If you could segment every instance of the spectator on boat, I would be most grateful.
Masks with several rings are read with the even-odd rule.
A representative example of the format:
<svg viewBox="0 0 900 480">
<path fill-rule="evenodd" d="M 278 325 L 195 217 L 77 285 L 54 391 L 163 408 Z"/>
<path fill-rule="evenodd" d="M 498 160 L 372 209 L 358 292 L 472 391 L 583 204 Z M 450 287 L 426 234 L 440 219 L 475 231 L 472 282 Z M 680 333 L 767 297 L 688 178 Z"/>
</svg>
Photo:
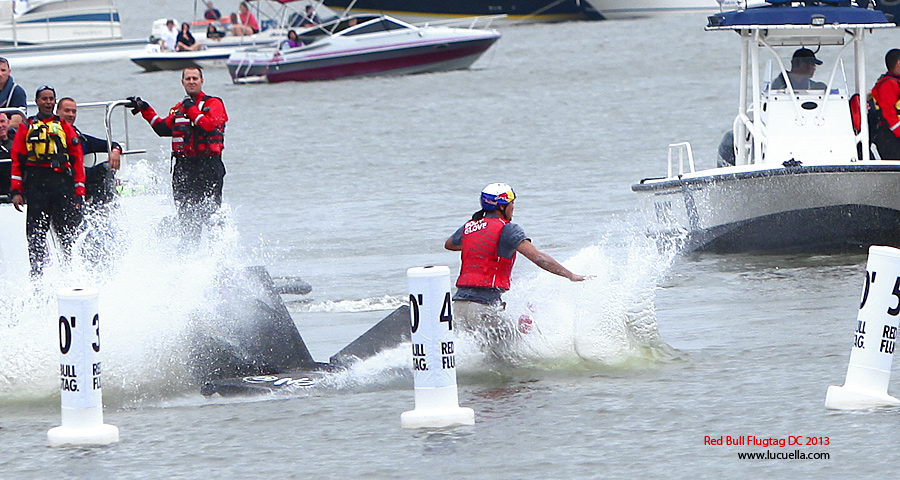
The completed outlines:
<svg viewBox="0 0 900 480">
<path fill-rule="evenodd" d="M 26 93 L 22 87 L 16 84 L 11 76 L 11 71 L 9 63 L 7 59 L 0 57 L 0 108 L 13 108 L 20 107 L 24 109 L 26 107 L 27 99 Z M 23 114 L 12 114 L 9 119 L 10 128 L 15 130 L 24 118 Z"/>
<path fill-rule="evenodd" d="M 181 29 L 176 39 L 176 51 L 195 51 L 202 48 L 202 44 L 194 38 L 190 31 L 190 24 L 185 22 L 181 24 Z"/>
<path fill-rule="evenodd" d="M 82 151 L 75 140 L 77 135 L 72 126 L 53 113 L 56 102 L 55 89 L 45 85 L 36 90 L 35 100 L 39 114 L 24 121 L 16 133 L 11 151 L 12 162 L 10 187 L 13 205 L 19 212 L 27 202 L 26 231 L 32 279 L 42 274 L 47 248 L 47 235 L 52 225 L 59 241 L 64 259 L 69 258 L 82 217 L 81 209 L 85 193 L 85 176 Z"/>
<path fill-rule="evenodd" d="M 825 83 L 815 81 L 811 79 L 815 73 L 817 66 L 824 63 L 816 57 L 813 51 L 806 48 L 802 48 L 795 51 L 792 57 L 791 64 L 791 70 L 787 73 L 794 90 L 825 90 L 827 87 Z M 775 90 L 787 88 L 783 74 L 779 74 L 771 84 L 771 89 Z"/>
<path fill-rule="evenodd" d="M 294 29 L 289 30 L 287 35 L 287 39 L 283 41 L 281 45 L 281 49 L 284 50 L 299 47 L 304 45 L 302 41 L 300 41 L 298 35 Z"/>
<path fill-rule="evenodd" d="M 211 23 L 207 25 L 206 37 L 211 40 L 219 41 L 225 36 L 224 32 L 218 29 L 214 23 Z"/>
<path fill-rule="evenodd" d="M 900 49 L 891 49 L 886 53 L 885 60 L 887 72 L 878 79 L 871 91 L 878 117 L 875 131 L 871 133 L 881 159 L 900 160 L 900 108 Z"/>
<path fill-rule="evenodd" d="M 510 288 L 510 275 L 518 252 L 548 272 L 579 282 L 589 278 L 570 271 L 548 255 L 538 250 L 527 237 L 520 226 L 511 222 L 513 217 L 515 194 L 509 184 L 493 183 L 483 189 L 480 196 L 481 210 L 447 239 L 444 246 L 448 250 L 461 252 L 461 264 L 456 293 L 453 297 L 453 311 L 456 323 L 462 330 L 472 333 L 483 342 L 483 346 L 498 346 L 511 340 L 516 328 L 504 313 L 505 304 L 500 296 Z"/>
<path fill-rule="evenodd" d="M 207 8 L 204 13 L 204 17 L 206 20 L 217 21 L 221 18 L 221 14 L 219 10 L 215 8 L 212 1 L 207 1 L 206 4 Z"/>
<path fill-rule="evenodd" d="M 77 117 L 77 103 L 71 97 L 64 97 L 58 101 L 56 109 L 57 115 L 64 121 L 73 126 L 83 153 L 85 169 L 85 189 L 87 202 L 93 204 L 106 204 L 114 199 L 115 171 L 119 169 L 122 150 L 121 144 L 111 141 L 111 148 L 107 140 L 84 134 L 74 124 Z M 98 162 L 97 153 L 107 154 L 107 156 Z"/>
<path fill-rule="evenodd" d="M 260 31 L 259 25 L 255 17 L 250 11 L 246 2 L 242 2 L 239 7 L 239 13 L 237 17 L 237 22 L 233 23 L 232 28 L 233 34 L 241 36 L 250 35 L 257 33 Z"/>
<path fill-rule="evenodd" d="M 166 23 L 166 30 L 161 34 L 160 41 L 160 51 L 176 51 L 177 44 L 177 40 L 179 33 L 175 26 L 174 20 L 168 19 Z"/>
<path fill-rule="evenodd" d="M 319 18 L 316 13 L 315 9 L 310 5 L 306 5 L 304 17 L 301 26 L 306 28 L 315 26 L 321 23 Z"/>
<path fill-rule="evenodd" d="M 129 97 L 134 114 L 140 113 L 158 135 L 172 137 L 172 155 L 175 160 L 172 179 L 173 195 L 185 241 L 196 244 L 200 236 L 202 227 L 218 209 L 221 204 L 225 167 L 222 161 L 225 125 L 228 119 L 224 104 L 220 98 L 207 95 L 202 91 L 203 77 L 201 68 L 191 67 L 182 71 L 182 84 L 187 96 L 170 110 L 168 117 L 159 117 L 153 108 L 139 97 Z"/>
</svg>

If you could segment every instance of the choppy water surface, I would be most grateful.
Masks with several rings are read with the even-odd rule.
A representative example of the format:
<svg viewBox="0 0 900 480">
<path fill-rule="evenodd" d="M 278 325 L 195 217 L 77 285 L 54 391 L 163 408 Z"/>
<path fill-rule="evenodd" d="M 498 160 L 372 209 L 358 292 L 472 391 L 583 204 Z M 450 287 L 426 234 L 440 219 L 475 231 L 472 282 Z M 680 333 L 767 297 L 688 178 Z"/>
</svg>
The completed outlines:
<svg viewBox="0 0 900 480">
<path fill-rule="evenodd" d="M 666 144 L 690 139 L 700 165 L 713 166 L 716 143 L 735 115 L 738 36 L 703 32 L 704 19 L 676 15 L 665 19 L 507 27 L 500 42 L 469 72 L 303 84 L 233 86 L 224 70 L 206 71 L 206 92 L 221 96 L 228 107 L 226 201 L 220 226 L 200 254 L 184 255 L 154 228 L 173 208 L 167 194 L 168 146 L 143 123 L 131 122 L 132 142 L 149 150 L 121 173 L 149 186 L 152 194 L 124 200 L 121 207 L 122 253 L 114 273 L 98 279 L 81 263 L 69 273 L 50 272 L 45 289 L 32 292 L 6 282 L 0 304 L 0 478 L 303 478 L 407 478 L 413 476 L 460 478 L 630 478 L 649 475 L 676 478 L 800 476 L 870 478 L 882 472 L 899 439 L 896 410 L 832 413 L 823 408 L 826 386 L 843 382 L 862 279 L 864 255 L 675 257 L 645 238 L 646 221 L 629 186 L 640 178 L 663 173 Z M 399 414 L 414 407 L 406 348 L 386 352 L 333 378 L 321 390 L 253 399 L 203 399 L 184 368 L 186 330 L 204 322 L 214 325 L 212 302 L 223 270 L 264 263 L 275 276 L 300 275 L 315 288 L 307 297 L 287 297 L 289 308 L 315 359 L 324 361 L 404 301 L 407 267 L 429 264 L 459 265 L 457 256 L 442 250 L 443 240 L 477 208 L 477 191 L 493 180 L 511 183 L 518 193 L 516 218 L 536 244 L 577 272 L 597 275 L 593 281 L 574 285 L 520 260 L 508 300 L 510 312 L 532 312 L 536 328 L 521 345 L 516 367 L 487 365 L 463 338 L 459 359 L 460 403 L 476 410 L 475 427 L 416 431 L 400 429 Z M 77 278 L 99 285 L 104 326 L 104 395 L 107 422 L 120 427 L 121 443 L 97 449 L 49 449 L 45 431 L 59 424 L 54 319 L 56 306 L 45 292 Z M 99 65 L 12 72 L 29 92 L 46 82 L 81 101 L 120 98 L 138 93 L 162 111 L 183 97 L 177 72 L 144 74 L 128 61 Z M 828 446 L 744 447 L 704 445 L 704 438 L 751 436 L 760 438 L 829 437 Z M 737 460 L 738 452 L 794 452 L 828 452 L 830 460 Z M 121 5 L 132 36 L 144 36 L 143 19 L 158 15 L 159 5 Z M 868 60 L 872 81 L 891 36 L 873 35 Z M 185 19 L 191 11 L 171 0 L 165 5 Z M 79 126 L 91 133 L 90 115 L 82 115 Z"/>
</svg>

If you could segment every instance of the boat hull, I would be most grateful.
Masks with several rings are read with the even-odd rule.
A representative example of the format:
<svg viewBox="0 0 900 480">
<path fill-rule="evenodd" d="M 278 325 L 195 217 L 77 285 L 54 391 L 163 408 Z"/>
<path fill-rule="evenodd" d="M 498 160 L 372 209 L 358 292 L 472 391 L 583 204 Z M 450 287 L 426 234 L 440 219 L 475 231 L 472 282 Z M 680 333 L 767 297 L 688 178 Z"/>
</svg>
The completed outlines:
<svg viewBox="0 0 900 480">
<path fill-rule="evenodd" d="M 248 67 L 229 61 L 228 68 L 233 78 L 250 77 L 263 77 L 269 82 L 328 80 L 347 77 L 409 74 L 448 71 L 468 68 L 498 39 L 500 35 L 492 35 L 470 40 L 430 43 L 400 48 L 362 50 L 358 52 L 343 51 L 320 55 L 315 53 L 293 60 L 289 57 L 275 62 L 261 62 Z"/>
<path fill-rule="evenodd" d="M 895 193 L 900 187 L 900 162 L 860 162 L 854 165 L 787 168 L 728 172 L 728 168 L 705 175 L 696 175 L 689 178 L 645 181 L 632 187 L 635 192 L 645 195 L 655 213 L 659 232 L 677 236 L 683 233 L 684 250 L 729 253 L 760 251 L 775 252 L 812 252 L 854 250 L 874 244 L 900 245 L 900 200 Z"/>
<path fill-rule="evenodd" d="M 716 0 L 590 0 L 591 4 L 604 17 L 608 19 L 634 18 L 675 14 L 698 14 L 707 15 L 723 11 L 736 10 L 741 3 L 737 0 L 723 0 L 721 7 Z"/>
<path fill-rule="evenodd" d="M 139 54 L 131 56 L 131 61 L 140 66 L 147 72 L 151 72 L 167 70 L 180 70 L 186 68 L 206 68 L 214 66 L 224 65 L 233 49 L 215 49 L 215 51 L 207 50 L 199 52 L 171 52 L 149 53 Z"/>
<path fill-rule="evenodd" d="M 338 9 L 345 9 L 353 2 L 353 12 L 362 13 L 387 14 L 412 23 L 432 20 L 472 16 L 507 15 L 506 21 L 519 23 L 564 21 L 573 20 L 598 20 L 603 18 L 587 0 L 565 0 L 557 2 L 546 0 L 515 0 L 508 2 L 498 2 L 491 0 L 468 0 L 464 1 L 436 0 L 427 1 L 417 0 L 356 0 L 328 0 L 325 5 Z"/>
</svg>

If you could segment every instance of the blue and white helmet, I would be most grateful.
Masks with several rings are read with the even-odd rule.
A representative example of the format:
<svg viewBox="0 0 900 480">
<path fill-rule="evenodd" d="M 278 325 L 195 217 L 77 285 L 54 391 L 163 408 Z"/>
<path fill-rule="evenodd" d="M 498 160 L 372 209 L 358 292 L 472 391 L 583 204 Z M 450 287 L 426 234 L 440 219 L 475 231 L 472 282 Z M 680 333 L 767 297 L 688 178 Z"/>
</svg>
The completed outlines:
<svg viewBox="0 0 900 480">
<path fill-rule="evenodd" d="M 515 200 L 515 194 L 513 190 L 508 184 L 502 183 L 493 183 L 488 185 L 482 190 L 480 200 L 483 211 L 494 211 L 501 205 L 507 205 L 511 203 Z"/>
</svg>

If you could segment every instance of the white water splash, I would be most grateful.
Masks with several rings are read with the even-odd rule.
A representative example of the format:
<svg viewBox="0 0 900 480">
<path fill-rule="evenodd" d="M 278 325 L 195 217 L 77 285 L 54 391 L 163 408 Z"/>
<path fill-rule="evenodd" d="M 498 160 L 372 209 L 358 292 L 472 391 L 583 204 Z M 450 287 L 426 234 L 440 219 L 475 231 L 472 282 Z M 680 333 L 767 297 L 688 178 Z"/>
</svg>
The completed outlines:
<svg viewBox="0 0 900 480">
<path fill-rule="evenodd" d="M 314 312 L 343 313 L 353 313 L 377 311 L 387 311 L 396 309 L 407 302 L 406 297 L 401 297 L 387 295 L 383 296 L 354 300 L 328 301 L 311 303 L 305 301 L 293 302 L 289 304 L 289 310 L 293 312 Z"/>
<path fill-rule="evenodd" d="M 47 398 L 58 395 L 59 359 L 56 290 L 63 287 L 96 287 L 100 290 L 99 309 L 101 324 L 104 399 L 126 402 L 149 397 L 164 397 L 183 390 L 192 380 L 189 369 L 191 348 L 186 339 L 190 330 L 214 324 L 217 286 L 224 276 L 243 267 L 237 237 L 227 203 L 215 216 L 199 247 L 190 250 L 182 248 L 179 237 L 163 228 L 176 213 L 167 189 L 146 165 L 139 164 L 132 172 L 152 193 L 121 198 L 114 219 L 110 234 L 114 240 L 109 251 L 115 258 L 106 269 L 98 269 L 88 237 L 99 232 L 87 232 L 79 237 L 70 266 L 63 267 L 56 257 L 42 278 L 33 284 L 24 279 L 3 283 L 0 301 L 0 399 L 6 400 Z"/>
</svg>

